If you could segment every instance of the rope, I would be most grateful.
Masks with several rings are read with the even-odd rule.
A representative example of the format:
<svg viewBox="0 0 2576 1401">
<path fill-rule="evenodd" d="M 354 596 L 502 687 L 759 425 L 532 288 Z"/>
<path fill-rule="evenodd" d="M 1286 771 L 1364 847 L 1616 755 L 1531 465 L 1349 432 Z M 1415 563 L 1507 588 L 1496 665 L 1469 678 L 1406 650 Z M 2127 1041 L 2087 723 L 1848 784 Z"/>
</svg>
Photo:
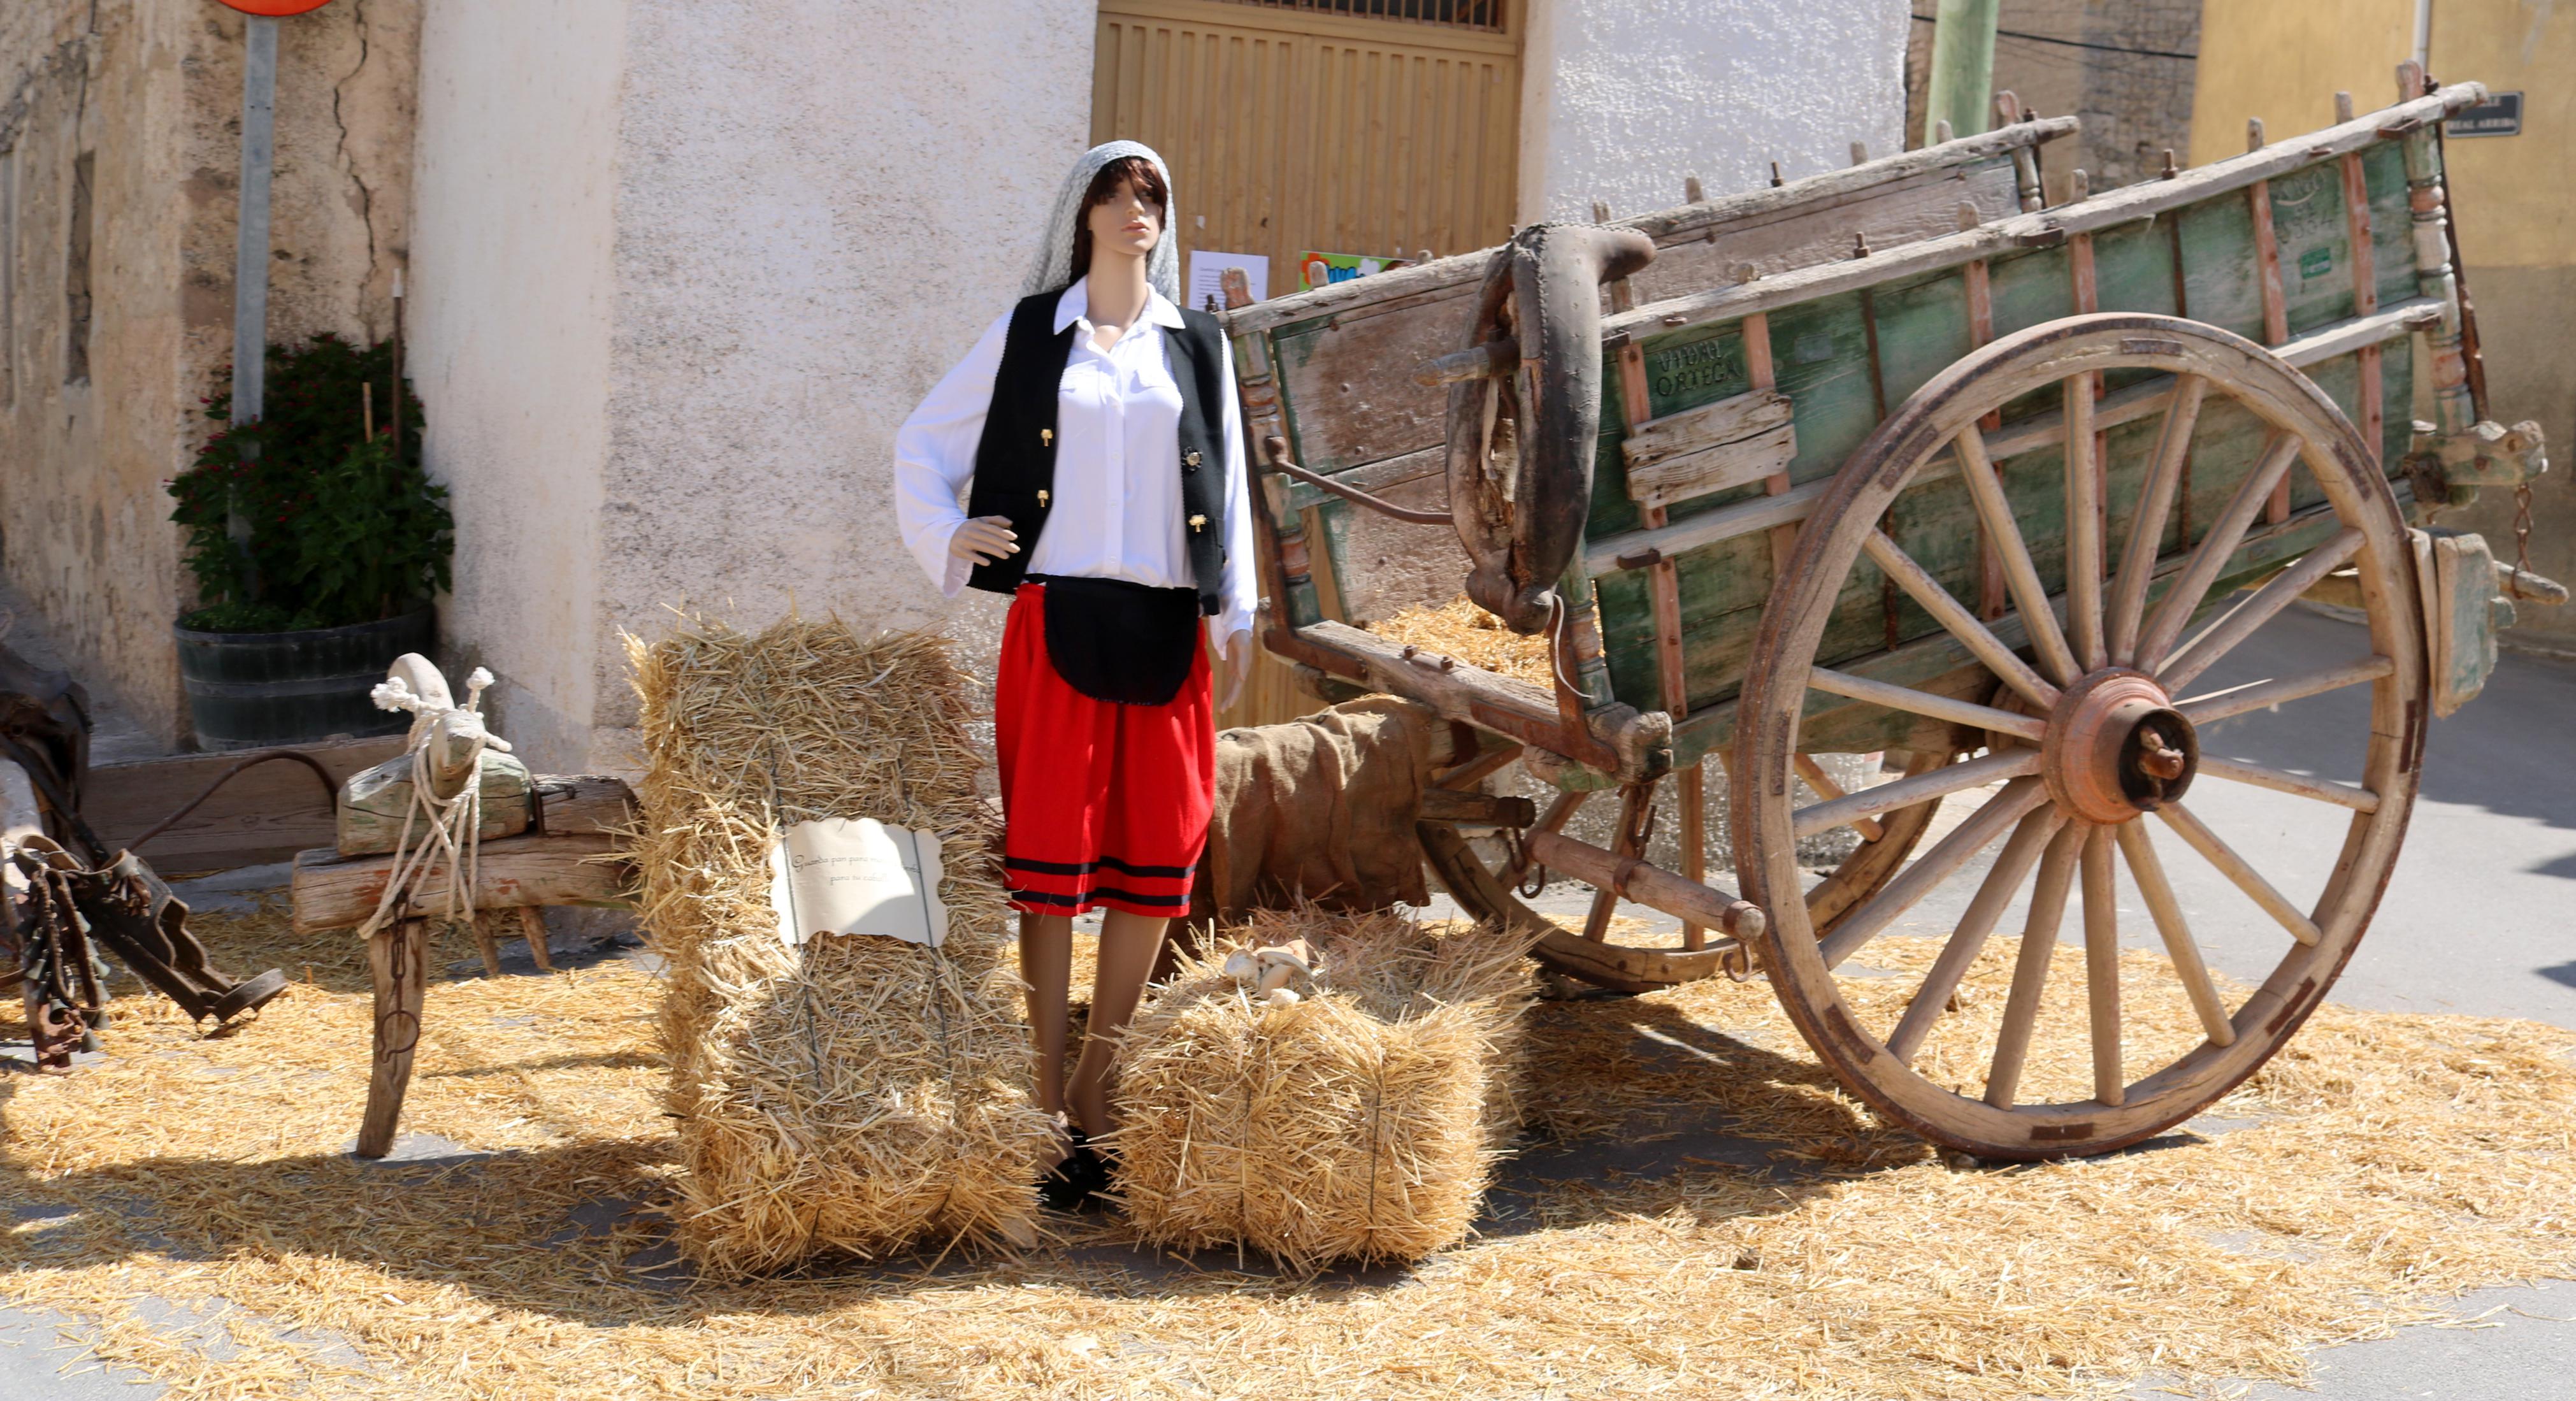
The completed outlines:
<svg viewBox="0 0 2576 1401">
<path fill-rule="evenodd" d="M 479 832 L 482 814 L 481 760 L 487 748 L 509 753 L 511 745 L 484 729 L 479 714 L 480 697 L 494 678 L 479 666 L 467 678 L 468 697 L 464 706 L 442 706 L 411 691 L 399 676 L 382 683 L 370 694 L 380 710 L 412 712 L 416 717 L 409 738 L 411 799 L 395 849 L 392 874 L 374 912 L 360 928 L 360 937 L 371 937 L 391 920 L 407 915 L 412 890 L 442 864 L 449 876 L 441 918 L 452 924 L 475 920 L 474 893 L 479 874 Z M 458 735 L 470 741 L 468 779 L 453 797 L 442 800 L 433 792 L 430 749 L 432 739 Z M 415 827 L 420 828 L 420 841 L 414 845 Z"/>
</svg>

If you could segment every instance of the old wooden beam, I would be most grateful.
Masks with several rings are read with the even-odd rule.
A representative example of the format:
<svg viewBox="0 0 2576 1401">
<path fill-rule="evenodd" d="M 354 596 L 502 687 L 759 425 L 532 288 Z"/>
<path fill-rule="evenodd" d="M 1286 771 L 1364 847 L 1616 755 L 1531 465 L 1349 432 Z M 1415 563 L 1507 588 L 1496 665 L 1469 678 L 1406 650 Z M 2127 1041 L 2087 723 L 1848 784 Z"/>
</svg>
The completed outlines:
<svg viewBox="0 0 2576 1401">
<path fill-rule="evenodd" d="M 2175 178 L 2132 185 L 2077 204 L 1984 224 L 1977 229 L 1908 244 L 1861 259 L 1823 263 L 1736 286 L 1727 286 L 1647 304 L 1629 313 L 1604 318 L 1601 329 L 1606 342 L 1624 334 L 1643 335 L 1797 305 L 1828 296 L 1897 282 L 2069 236 L 2142 223 L 2161 213 L 2379 143 L 2383 126 L 2432 123 L 2486 99 L 2486 89 L 2478 83 L 2463 83 L 2294 141 L 2200 167 Z"/>
<path fill-rule="evenodd" d="M 1541 830 L 1529 833 L 1523 840 L 1536 862 L 1628 899 L 1704 928 L 1719 928 L 1741 941 L 1758 937 L 1767 925 L 1761 909 L 1720 889 L 1689 880 L 1632 857 L 1624 857 L 1559 833 Z"/>
<path fill-rule="evenodd" d="M 1641 230 L 1661 243 L 1700 235 L 1710 229 L 1839 200 L 1915 176 L 1938 177 L 1940 172 L 2025 150 L 2075 133 L 2081 124 L 2070 116 L 2026 123 L 1765 188 L 1617 221 L 1617 226 Z M 1300 293 L 1275 297 L 1226 313 L 1226 330 L 1238 336 L 1359 307 L 1379 307 L 1393 299 L 1443 292 L 1480 282 L 1493 249 L 1485 248 Z"/>
<path fill-rule="evenodd" d="M 1449 822 L 1475 826 L 1530 827 L 1536 823 L 1537 815 L 1534 802 L 1526 797 L 1502 796 L 1434 787 L 1424 790 L 1418 816 L 1421 820 Z"/>
<path fill-rule="evenodd" d="M 139 853 L 164 872 L 218 869 L 289 860 L 306 848 L 333 844 L 336 837 L 332 804 L 315 775 L 299 764 L 269 763 L 246 769 L 180 822 L 152 839 Z M 82 814 L 111 849 L 127 846 L 246 755 L 242 752 L 217 752 L 98 766 L 89 771 L 81 797 Z M 285 746 L 316 759 L 337 783 L 403 751 L 402 735 Z"/>
<path fill-rule="evenodd" d="M 477 857 L 474 903 L 480 910 L 535 905 L 623 905 L 633 903 L 635 879 L 616 839 L 595 832 L 560 836 L 523 836 L 482 843 Z M 395 870 L 391 855 L 343 858 L 326 846 L 298 854 L 290 884 L 296 929 L 306 933 L 357 926 L 373 915 Z M 415 883 L 411 908 L 426 913 L 442 908 L 451 882 L 444 868 Z"/>
</svg>

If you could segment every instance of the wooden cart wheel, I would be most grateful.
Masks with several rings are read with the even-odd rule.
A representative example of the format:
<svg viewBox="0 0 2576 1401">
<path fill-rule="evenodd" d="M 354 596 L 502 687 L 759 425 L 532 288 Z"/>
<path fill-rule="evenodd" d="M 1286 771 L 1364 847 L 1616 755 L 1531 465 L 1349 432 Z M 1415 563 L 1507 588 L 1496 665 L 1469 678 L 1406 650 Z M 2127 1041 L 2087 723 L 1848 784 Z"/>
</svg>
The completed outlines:
<svg viewBox="0 0 2576 1401">
<path fill-rule="evenodd" d="M 2395 859 L 2415 794 L 2424 723 L 2421 619 L 2404 522 L 2369 447 L 2317 387 L 2251 341 L 2198 323 L 2154 315 L 2099 314 L 2037 326 L 1975 351 L 1926 384 L 1855 453 L 1816 508 L 1758 631 L 1742 701 L 1731 806 L 1746 895 L 1770 914 L 1761 953 L 1787 1015 L 1852 1092 L 1926 1138 L 1984 1156 L 2025 1159 L 2100 1152 L 2137 1141 L 2189 1117 L 2251 1074 L 2289 1038 L 2325 993 L 2366 927 Z M 1951 722 L 1986 753 L 1840 802 L 1799 806 L 1790 778 L 1811 690 Z M 1796 898 L 1795 839 L 1883 805 L 1946 795 L 1974 801 L 1964 821 L 1827 933 Z M 2199 755 L 2197 725 L 2363 683 L 2373 690 L 2358 787 Z M 2298 906 L 2181 801 L 2195 779 L 2253 784 L 2315 800 L 2318 817 L 2348 819 L 2313 906 Z M 2283 958 L 2258 990 L 2233 1007 L 2212 982 L 2141 817 L 2150 812 L 2285 928 Z M 2200 674 L 2329 571 L 2357 567 L 2371 647 L 2349 663 L 2214 694 L 2194 689 Z M 1972 662 L 1942 678 L 1899 685 L 1868 679 L 1865 660 L 1819 666 L 1819 639 L 1863 555 L 1937 621 Z M 2015 604 L 2012 617 L 1982 623 L 1880 527 L 1900 492 L 1960 472 Z M 2051 597 L 1979 431 L 1985 416 L 2040 390 L 2059 394 L 2066 509 L 2031 538 L 2064 537 L 2065 588 Z M 1865 969 L 1844 963 L 1997 840 L 2006 842 L 1908 1001 L 1868 1018 L 1855 1006 Z M 2094 416 L 2100 371 L 2170 374 L 2161 433 L 2120 542 L 2108 541 Z M 2197 1042 L 2152 1066 L 2124 1060 L 2115 862 L 2126 865 L 2194 1017 L 2156 1034 L 2133 1023 L 2131 1041 Z M 2226 417 L 2265 440 L 2224 506 L 2178 558 L 2157 557 L 2202 422 L 2230 400 L 2253 418 Z M 2038 871 L 2008 996 L 1955 1015 L 1954 993 L 2032 869 Z M 2069 893 L 2080 892 L 2086 973 L 2081 1004 L 2040 1015 Z M 2047 1065 L 2070 1078 L 2057 1099 L 2022 1091 L 2036 1036 L 2069 1055 Z M 2277 569 L 2248 599 L 2191 637 L 2193 618 L 2224 589 Z M 2326 504 L 2291 516 L 2282 488 L 2298 463 L 2313 476 Z"/>
<path fill-rule="evenodd" d="M 1534 939 L 1532 958 L 1553 971 L 1616 991 L 1643 992 L 1724 972 L 1724 958 L 1731 941 L 1711 934 L 1704 949 L 1688 949 L 1672 938 L 1655 945 L 1626 942 L 1607 927 L 1597 940 L 1563 927 L 1528 908 L 1514 890 L 1519 872 L 1490 868 L 1449 824 L 1420 823 L 1421 842 L 1435 876 L 1469 916 L 1527 930 Z M 1928 802 L 1879 814 L 1873 831 L 1805 896 L 1812 926 L 1829 929 L 1861 901 L 1892 879 L 1935 816 L 1937 802 Z M 1908 755 L 1904 773 L 1912 778 L 1946 765 L 1942 755 Z M 1613 894 L 1610 917 L 1626 904 Z M 1594 801 L 1615 800 L 1605 792 Z"/>
</svg>

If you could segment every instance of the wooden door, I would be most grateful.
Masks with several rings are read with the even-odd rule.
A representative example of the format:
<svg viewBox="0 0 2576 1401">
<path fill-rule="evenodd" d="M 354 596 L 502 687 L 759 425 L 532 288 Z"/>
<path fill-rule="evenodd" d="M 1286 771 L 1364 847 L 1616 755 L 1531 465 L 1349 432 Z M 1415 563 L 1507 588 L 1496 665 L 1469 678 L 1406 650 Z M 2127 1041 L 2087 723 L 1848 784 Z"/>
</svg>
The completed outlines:
<svg viewBox="0 0 2576 1401">
<path fill-rule="evenodd" d="M 1271 296 L 1298 289 L 1298 257 L 1312 251 L 1384 256 L 1449 255 L 1507 239 L 1515 210 L 1521 0 L 1101 0 L 1096 48 L 1092 140 L 1138 139 L 1160 151 L 1173 171 L 1184 267 L 1192 249 L 1265 255 Z"/>
</svg>

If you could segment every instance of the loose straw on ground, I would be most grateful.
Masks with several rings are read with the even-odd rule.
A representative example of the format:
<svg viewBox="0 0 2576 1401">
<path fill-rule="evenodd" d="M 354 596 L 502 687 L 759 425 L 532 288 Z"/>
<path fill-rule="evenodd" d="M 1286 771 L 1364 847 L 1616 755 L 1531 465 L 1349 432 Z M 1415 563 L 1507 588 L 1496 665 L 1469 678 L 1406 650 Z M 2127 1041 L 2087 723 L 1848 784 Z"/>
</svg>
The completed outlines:
<svg viewBox="0 0 2576 1401">
<path fill-rule="evenodd" d="M 2212 1396 L 2227 1378 L 2297 1380 L 2308 1348 L 2438 1316 L 2459 1290 L 2576 1272 L 2576 1033 L 2524 1022 L 2320 1008 L 2288 1050 L 2191 1130 L 2104 1160 L 2007 1169 L 1954 1169 L 1838 1092 L 1759 984 L 1702 983 L 1630 999 L 1537 1003 L 1523 1018 L 1532 1142 L 1500 1168 L 1477 1236 L 1414 1267 L 1300 1281 L 1225 1248 L 1177 1258 L 1139 1247 L 1115 1214 L 1051 1219 L 1063 1238 L 1012 1257 L 923 1250 L 878 1266 L 726 1281 L 692 1275 L 663 1213 L 685 1210 L 653 1011 L 660 986 L 640 964 L 613 962 L 561 975 L 434 983 L 405 1128 L 487 1157 L 365 1167 L 344 1155 L 365 1098 L 369 999 L 362 949 L 346 934 L 298 937 L 278 911 L 193 919 L 220 965 L 266 959 L 300 981 L 240 1034 L 200 1040 L 170 1005 L 121 980 L 106 1060 L 63 1077 L 0 1077 L 0 1297 L 79 1322 L 100 1356 L 151 1374 L 183 1401 L 326 1396 L 605 1401 L 651 1398 L 1452 1398 L 1460 1396 L 1918 1398 L 1994 1401 L 2121 1394 L 2136 1380 Z M 2026 1085 L 2082 1084 L 2087 1074 L 2080 948 L 2064 948 Z M 2192 1014 L 2159 957 L 2127 955 L 2135 1057 L 2191 1034 Z M 1958 1017 L 1999 1015 L 2013 950 L 1999 946 L 1971 970 Z M 1855 1015 L 1883 1033 L 1916 983 L 1902 976 L 1853 981 Z M 1871 945 L 1872 966 L 1919 977 L 1932 943 L 1898 936 Z M 1965 1035 L 1926 1046 L 1934 1074 L 1972 1076 Z M 452 941 L 434 966 L 473 963 L 471 944 Z"/>
</svg>

